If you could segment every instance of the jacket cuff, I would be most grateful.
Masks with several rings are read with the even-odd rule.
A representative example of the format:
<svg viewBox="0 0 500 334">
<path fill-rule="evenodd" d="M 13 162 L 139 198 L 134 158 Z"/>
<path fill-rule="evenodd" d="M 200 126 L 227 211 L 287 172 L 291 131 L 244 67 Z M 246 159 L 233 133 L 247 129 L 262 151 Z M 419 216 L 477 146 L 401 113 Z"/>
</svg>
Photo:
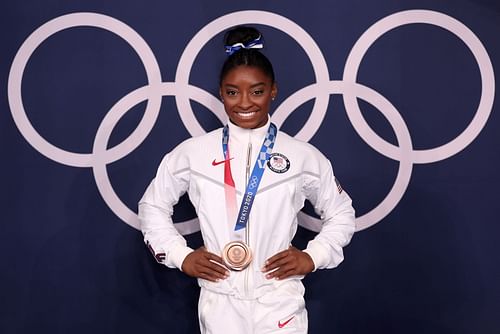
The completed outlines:
<svg viewBox="0 0 500 334">
<path fill-rule="evenodd" d="M 172 264 L 180 270 L 182 271 L 182 265 L 187 255 L 194 251 L 192 248 L 186 246 L 180 245 L 170 250 L 169 255 L 169 259 Z"/>
<path fill-rule="evenodd" d="M 306 249 L 303 251 L 309 254 L 312 259 L 314 263 L 314 267 L 313 272 L 319 269 L 326 267 L 328 263 L 328 251 L 320 244 L 316 241 L 315 240 L 311 240 L 308 244 Z"/>
</svg>

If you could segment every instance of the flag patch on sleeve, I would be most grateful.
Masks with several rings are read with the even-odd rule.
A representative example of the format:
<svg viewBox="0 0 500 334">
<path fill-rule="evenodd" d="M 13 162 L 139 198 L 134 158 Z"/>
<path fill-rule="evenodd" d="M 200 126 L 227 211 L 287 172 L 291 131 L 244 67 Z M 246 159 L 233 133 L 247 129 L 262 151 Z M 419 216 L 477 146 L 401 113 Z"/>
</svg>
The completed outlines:
<svg viewBox="0 0 500 334">
<path fill-rule="evenodd" d="M 338 193 L 341 194 L 343 190 L 341 186 L 339 180 L 338 182 L 337 178 L 335 178 L 335 182 L 337 187 Z"/>
</svg>

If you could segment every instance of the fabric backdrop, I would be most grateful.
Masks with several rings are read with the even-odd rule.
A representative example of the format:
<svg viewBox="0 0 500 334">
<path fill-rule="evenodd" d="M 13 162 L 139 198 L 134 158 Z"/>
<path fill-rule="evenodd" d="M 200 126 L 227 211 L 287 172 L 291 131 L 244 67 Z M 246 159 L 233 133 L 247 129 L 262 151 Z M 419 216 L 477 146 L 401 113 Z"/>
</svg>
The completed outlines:
<svg viewBox="0 0 500 334">
<path fill-rule="evenodd" d="M 222 126 L 225 119 L 222 105 L 218 100 L 218 72 L 225 56 L 222 44 L 223 30 L 238 24 L 254 24 L 265 33 L 266 53 L 274 65 L 280 94 L 273 104 L 273 120 L 283 131 L 315 145 L 331 159 L 342 186 L 352 196 L 357 218 L 357 232 L 345 252 L 345 261 L 337 269 L 318 271 L 304 278 L 311 333 L 500 333 L 500 282 L 498 197 L 500 158 L 498 146 L 500 135 L 499 104 L 495 96 L 495 70 L 500 60 L 500 5 L 494 0 L 314 1 L 82 1 L 4 1 L 0 6 L 0 155 L 1 195 L 0 246 L 0 333 L 198 333 L 196 308 L 199 291 L 195 280 L 156 263 L 148 251 L 137 228 L 137 204 L 164 154 L 185 139 Z M 174 220 L 193 248 L 202 244 L 196 217 L 186 197 L 176 207 Z M 318 220 L 306 204 L 294 244 L 301 248 L 318 231 Z"/>
</svg>

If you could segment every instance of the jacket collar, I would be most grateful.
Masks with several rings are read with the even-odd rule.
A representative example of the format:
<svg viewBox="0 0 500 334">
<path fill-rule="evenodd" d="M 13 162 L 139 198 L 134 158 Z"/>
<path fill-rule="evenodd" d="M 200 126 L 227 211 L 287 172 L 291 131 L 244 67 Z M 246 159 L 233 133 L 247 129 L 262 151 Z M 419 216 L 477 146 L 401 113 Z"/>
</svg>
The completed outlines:
<svg viewBox="0 0 500 334">
<path fill-rule="evenodd" d="M 229 132 L 229 137 L 235 139 L 235 138 L 240 139 L 248 138 L 249 136 L 253 138 L 263 138 L 266 134 L 268 130 L 269 126 L 271 122 L 269 115 L 266 124 L 258 128 L 250 129 L 242 128 L 228 120 Z"/>
</svg>

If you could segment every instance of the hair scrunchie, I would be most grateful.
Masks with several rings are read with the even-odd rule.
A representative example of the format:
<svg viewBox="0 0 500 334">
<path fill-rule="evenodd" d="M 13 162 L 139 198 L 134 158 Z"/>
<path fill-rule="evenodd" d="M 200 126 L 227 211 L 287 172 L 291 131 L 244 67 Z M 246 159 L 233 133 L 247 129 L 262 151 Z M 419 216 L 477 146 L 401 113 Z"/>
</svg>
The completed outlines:
<svg viewBox="0 0 500 334">
<path fill-rule="evenodd" d="M 259 49 L 263 48 L 262 35 L 259 35 L 258 37 L 246 43 L 241 43 L 241 42 L 233 44 L 234 45 L 226 45 L 225 47 L 225 51 L 228 56 L 230 56 L 236 52 L 241 49 Z"/>
</svg>

